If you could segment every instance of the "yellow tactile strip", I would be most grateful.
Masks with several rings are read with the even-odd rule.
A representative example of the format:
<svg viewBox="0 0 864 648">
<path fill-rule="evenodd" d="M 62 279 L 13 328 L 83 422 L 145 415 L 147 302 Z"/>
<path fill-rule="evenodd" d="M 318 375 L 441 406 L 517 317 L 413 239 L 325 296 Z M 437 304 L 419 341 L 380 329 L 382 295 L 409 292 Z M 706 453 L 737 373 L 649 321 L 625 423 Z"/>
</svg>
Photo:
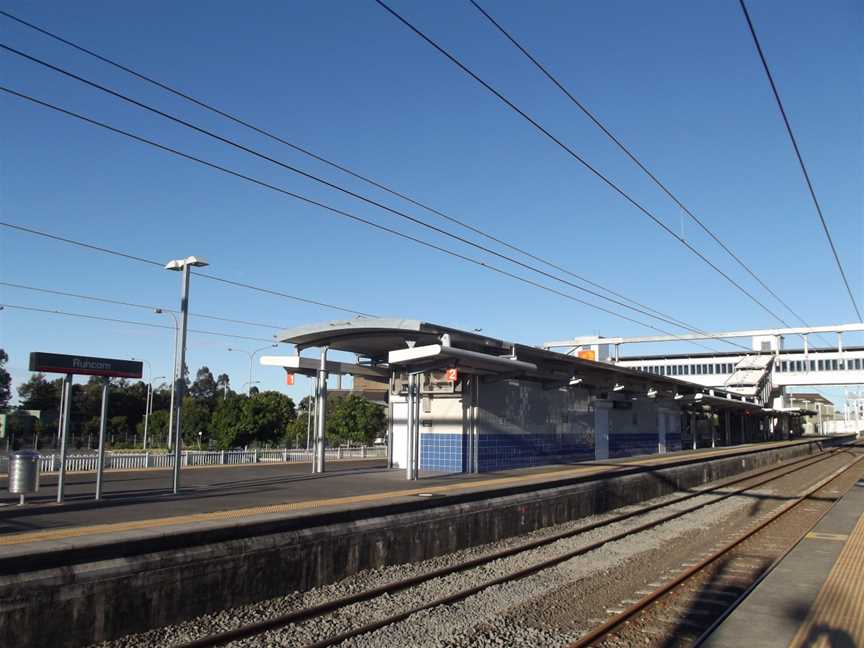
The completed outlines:
<svg viewBox="0 0 864 648">
<path fill-rule="evenodd" d="M 650 464 L 660 465 L 690 458 L 702 458 L 722 455 L 745 449 L 741 445 L 736 447 L 708 450 L 690 455 L 654 456 L 614 464 L 583 466 L 575 468 L 507 477 L 497 477 L 483 480 L 467 481 L 436 486 L 421 486 L 398 490 L 360 495 L 303 501 L 167 517 L 18 533 L 0 536 L 0 546 L 11 546 L 44 541 L 60 541 L 72 538 L 158 528 L 195 523 L 235 520 L 260 515 L 284 513 L 338 506 L 347 506 L 375 502 L 381 502 L 404 497 L 416 496 L 422 493 L 443 494 L 457 490 L 476 489 L 561 480 L 577 476 L 588 476 L 603 472 L 612 472 L 635 466 Z M 762 444 L 760 450 L 783 445 L 783 441 L 770 444 Z"/>
<path fill-rule="evenodd" d="M 864 646 L 864 514 L 862 514 L 821 589 L 807 617 L 790 644 L 790 648 L 808 647 L 825 648 L 840 646 Z"/>
</svg>

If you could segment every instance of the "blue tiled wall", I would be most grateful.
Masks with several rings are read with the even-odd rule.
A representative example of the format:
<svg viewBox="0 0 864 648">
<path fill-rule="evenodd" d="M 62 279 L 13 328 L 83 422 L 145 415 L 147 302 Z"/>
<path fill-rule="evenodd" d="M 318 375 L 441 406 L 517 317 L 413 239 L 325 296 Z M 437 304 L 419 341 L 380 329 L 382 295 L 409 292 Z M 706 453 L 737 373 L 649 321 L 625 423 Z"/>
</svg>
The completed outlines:
<svg viewBox="0 0 864 648">
<path fill-rule="evenodd" d="M 466 448 L 463 444 L 463 434 L 443 434 L 421 433 L 420 464 L 420 470 L 452 472 L 461 472 L 467 469 L 467 458 L 465 454 Z"/>
<path fill-rule="evenodd" d="M 682 442 L 680 433 L 674 433 L 666 432 L 666 442 L 667 452 L 674 452 L 682 450 Z"/>
<path fill-rule="evenodd" d="M 572 436 L 556 434 L 481 434 L 479 441 L 478 469 L 482 472 L 583 460 L 594 459 L 594 448 L 573 440 Z"/>
<path fill-rule="evenodd" d="M 652 454 L 656 454 L 658 450 L 659 436 L 657 433 L 613 433 L 609 435 L 609 457 L 617 457 Z"/>
</svg>

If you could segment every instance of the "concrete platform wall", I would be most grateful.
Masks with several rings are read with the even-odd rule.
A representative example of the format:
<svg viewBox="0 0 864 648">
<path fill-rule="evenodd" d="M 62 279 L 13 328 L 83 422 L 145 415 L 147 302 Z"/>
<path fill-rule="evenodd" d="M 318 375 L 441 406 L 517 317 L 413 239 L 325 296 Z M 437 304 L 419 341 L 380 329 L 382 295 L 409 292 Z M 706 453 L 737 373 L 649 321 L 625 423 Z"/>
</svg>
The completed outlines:
<svg viewBox="0 0 864 648">
<path fill-rule="evenodd" d="M 487 500 L 472 494 L 412 502 L 302 519 L 306 528 L 297 528 L 298 520 L 272 521 L 161 538 L 159 551 L 153 551 L 154 545 L 107 547 L 76 555 L 56 555 L 54 560 L 76 563 L 14 574 L 15 566 L 0 563 L 0 646 L 79 646 L 186 619 L 200 614 L 326 584 L 370 568 L 423 560 L 467 547 L 483 544 L 602 512 L 814 452 L 838 440 L 824 439 L 775 449 L 757 450 L 709 461 L 686 460 L 662 469 L 640 470 L 606 479 L 584 478 L 541 490 L 522 487 Z"/>
</svg>

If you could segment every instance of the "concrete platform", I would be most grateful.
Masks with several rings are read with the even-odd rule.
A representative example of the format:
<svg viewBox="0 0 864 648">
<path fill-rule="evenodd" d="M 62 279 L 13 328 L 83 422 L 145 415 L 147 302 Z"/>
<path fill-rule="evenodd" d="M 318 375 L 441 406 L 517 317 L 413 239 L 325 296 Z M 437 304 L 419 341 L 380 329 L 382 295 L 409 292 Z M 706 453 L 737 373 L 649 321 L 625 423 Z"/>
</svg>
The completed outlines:
<svg viewBox="0 0 864 648">
<path fill-rule="evenodd" d="M 401 471 L 346 465 L 345 470 L 314 476 L 288 464 L 188 470 L 183 479 L 187 489 L 179 497 L 154 493 L 142 497 L 127 497 L 141 481 L 167 486 L 168 473 L 112 473 L 112 496 L 99 504 L 86 499 L 92 475 L 78 476 L 81 499 L 62 505 L 44 504 L 24 509 L 8 506 L 0 509 L 0 645 L 80 646 L 203 614 L 329 583 L 366 569 L 419 561 L 680 491 L 783 461 L 814 454 L 832 445 L 851 442 L 852 436 L 778 442 L 476 475 L 434 475 L 409 483 Z"/>
<path fill-rule="evenodd" d="M 420 497 L 432 503 L 446 497 L 451 504 L 464 494 L 483 499 L 527 488 L 547 487 L 587 478 L 646 469 L 813 442 L 807 439 L 788 442 L 764 443 L 613 460 L 593 461 L 473 475 L 457 474 L 428 474 L 416 482 L 406 481 L 403 470 L 387 470 L 384 460 L 330 462 L 326 474 L 313 475 L 309 464 L 266 464 L 227 466 L 204 466 L 183 470 L 181 494 L 171 494 L 171 469 L 154 469 L 110 472 L 105 474 L 103 501 L 94 501 L 95 473 L 73 473 L 67 476 L 67 500 L 61 505 L 55 504 L 57 476 L 45 476 L 39 494 L 23 507 L 16 506 L 18 497 L 5 493 L 0 498 L 0 571 L 10 567 L 9 559 L 28 557 L 29 563 L 37 554 L 107 543 L 114 545 L 120 540 L 134 540 L 226 526 L 234 528 L 246 522 L 304 517 L 325 512 L 351 512 L 383 504 L 417 504 Z"/>
<path fill-rule="evenodd" d="M 702 645 L 706 648 L 729 648 L 743 646 L 758 648 L 821 646 L 836 648 L 852 648 L 864 646 L 864 480 L 860 480 L 823 519 L 755 589 L 711 635 Z"/>
</svg>

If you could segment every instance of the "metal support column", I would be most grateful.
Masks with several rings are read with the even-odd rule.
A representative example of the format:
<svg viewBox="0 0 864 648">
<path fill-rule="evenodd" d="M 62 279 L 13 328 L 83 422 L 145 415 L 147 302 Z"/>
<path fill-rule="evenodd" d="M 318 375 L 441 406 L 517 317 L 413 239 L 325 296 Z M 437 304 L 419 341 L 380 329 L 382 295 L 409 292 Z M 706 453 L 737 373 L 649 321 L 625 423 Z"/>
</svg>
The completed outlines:
<svg viewBox="0 0 864 648">
<path fill-rule="evenodd" d="M 107 425 L 108 404 L 109 396 L 109 380 L 106 379 L 102 388 L 102 398 L 100 416 L 100 420 L 96 474 L 96 487 L 95 500 L 101 500 L 102 494 L 102 481 L 104 466 L 104 450 Z"/>
<path fill-rule="evenodd" d="M 63 428 L 63 414 L 65 406 L 65 383 L 61 383 L 60 396 L 60 404 L 58 412 L 58 422 L 56 439 L 55 443 L 55 447 L 59 446 Z"/>
<path fill-rule="evenodd" d="M 388 406 L 387 435 L 386 439 L 387 447 L 386 451 L 387 461 L 387 468 L 388 470 L 393 468 L 393 426 L 394 408 L 392 402 L 388 402 Z M 388 400 L 392 399 L 391 395 Z"/>
<path fill-rule="evenodd" d="M 692 440 L 692 449 L 696 450 L 698 445 L 697 442 L 697 422 L 695 413 L 690 413 L 690 424 Z"/>
<path fill-rule="evenodd" d="M 479 473 L 480 433 L 479 416 L 480 380 L 481 382 L 480 376 L 476 376 L 474 380 L 475 386 L 475 397 L 472 416 L 474 431 L 474 444 L 473 467 L 473 473 Z"/>
<path fill-rule="evenodd" d="M 173 479 L 173 493 L 177 494 L 180 487 L 180 472 L 182 437 L 181 433 L 180 414 L 185 384 L 186 367 L 185 358 L 189 300 L 189 287 L 191 264 L 185 263 L 182 269 L 182 283 L 180 329 L 177 351 L 177 359 L 175 363 L 174 398 L 175 411 L 174 422 L 174 456 Z"/>
<path fill-rule="evenodd" d="M 63 392 L 63 409 L 61 413 L 62 425 L 62 429 L 60 437 L 60 463 L 57 490 L 57 502 L 62 503 L 64 498 L 65 478 L 67 451 L 67 441 L 70 431 L 72 388 L 72 374 L 66 374 L 64 379 L 62 388 Z"/>
<path fill-rule="evenodd" d="M 731 413 L 727 410 L 723 415 L 725 426 L 725 442 L 726 446 L 732 446 L 731 433 Z"/>
<path fill-rule="evenodd" d="M 406 435 L 407 454 L 406 469 L 406 480 L 413 480 L 417 478 L 414 473 L 413 450 L 413 445 L 414 437 L 413 433 L 414 425 L 414 416 L 415 410 L 414 406 L 415 396 L 415 387 L 416 377 L 414 373 L 409 372 L 408 377 L 407 410 Z"/>
<path fill-rule="evenodd" d="M 415 378 L 415 388 L 414 409 L 413 422 L 414 428 L 412 432 L 412 460 L 414 480 L 419 479 L 420 475 L 419 465 L 420 455 L 421 402 L 422 404 L 421 387 L 422 381 L 420 373 Z"/>
<path fill-rule="evenodd" d="M 313 473 L 324 473 L 326 465 L 325 458 L 326 408 L 327 410 L 327 378 L 328 376 L 326 367 L 328 347 L 321 347 L 319 371 L 318 374 L 316 396 L 316 416 L 314 454 L 314 462 Z"/>
<path fill-rule="evenodd" d="M 149 416 L 152 405 L 152 382 L 148 383 L 148 387 L 145 400 L 145 411 L 143 437 L 143 451 L 147 451 L 148 432 Z"/>
</svg>

